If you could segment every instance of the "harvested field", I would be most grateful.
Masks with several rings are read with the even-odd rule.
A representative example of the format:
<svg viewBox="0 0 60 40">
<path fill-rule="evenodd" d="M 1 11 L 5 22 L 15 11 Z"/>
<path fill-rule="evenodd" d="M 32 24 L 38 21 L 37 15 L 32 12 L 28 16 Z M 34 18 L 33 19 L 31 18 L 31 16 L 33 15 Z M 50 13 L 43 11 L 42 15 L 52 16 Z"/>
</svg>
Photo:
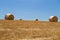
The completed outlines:
<svg viewBox="0 0 60 40">
<path fill-rule="evenodd" d="M 60 40 L 60 22 L 54 22 L 40 21 L 33 21 L 19 20 L 0 20 L 0 40 Z"/>
</svg>

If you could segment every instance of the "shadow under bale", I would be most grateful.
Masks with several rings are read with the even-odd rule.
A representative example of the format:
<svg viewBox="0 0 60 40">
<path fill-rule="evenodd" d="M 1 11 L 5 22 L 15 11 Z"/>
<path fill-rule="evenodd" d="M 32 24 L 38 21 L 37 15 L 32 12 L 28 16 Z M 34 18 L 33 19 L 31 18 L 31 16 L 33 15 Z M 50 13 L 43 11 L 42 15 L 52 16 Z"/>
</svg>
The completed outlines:
<svg viewBox="0 0 60 40">
<path fill-rule="evenodd" d="M 14 20 L 14 15 L 10 14 L 6 14 L 5 16 L 5 20 Z"/>
<path fill-rule="evenodd" d="M 58 17 L 56 16 L 51 16 L 49 19 L 50 22 L 58 22 Z"/>
</svg>

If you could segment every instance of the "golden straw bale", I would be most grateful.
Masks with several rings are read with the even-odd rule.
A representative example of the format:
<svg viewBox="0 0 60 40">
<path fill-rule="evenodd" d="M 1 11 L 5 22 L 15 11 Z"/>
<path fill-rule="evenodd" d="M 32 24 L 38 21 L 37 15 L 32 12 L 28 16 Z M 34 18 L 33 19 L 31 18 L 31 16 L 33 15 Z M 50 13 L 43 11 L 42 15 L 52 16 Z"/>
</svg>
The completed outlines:
<svg viewBox="0 0 60 40">
<path fill-rule="evenodd" d="M 58 21 L 58 17 L 56 16 L 51 16 L 49 19 L 50 22 L 57 22 Z"/>
<path fill-rule="evenodd" d="M 18 19 L 21 20 L 23 19 Z"/>
<path fill-rule="evenodd" d="M 14 15 L 10 14 L 6 14 L 5 16 L 5 20 L 14 20 Z"/>
<path fill-rule="evenodd" d="M 38 19 L 35 19 L 35 21 L 38 21 Z"/>
</svg>

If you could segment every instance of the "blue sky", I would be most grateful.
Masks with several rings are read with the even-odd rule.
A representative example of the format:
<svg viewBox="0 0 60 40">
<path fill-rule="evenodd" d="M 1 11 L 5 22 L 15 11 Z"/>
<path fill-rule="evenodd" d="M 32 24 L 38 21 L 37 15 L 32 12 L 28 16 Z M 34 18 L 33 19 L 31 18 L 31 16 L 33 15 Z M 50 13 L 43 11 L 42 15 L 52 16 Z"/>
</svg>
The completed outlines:
<svg viewBox="0 0 60 40">
<path fill-rule="evenodd" d="M 12 13 L 15 17 L 15 19 L 17 19 L 21 18 L 25 20 L 33 20 L 37 18 L 40 20 L 49 20 L 47 19 L 51 16 L 58 16 L 60 22 L 60 0 L 0 0 L 0 19 L 4 19 L 5 14 L 10 13 Z"/>
</svg>

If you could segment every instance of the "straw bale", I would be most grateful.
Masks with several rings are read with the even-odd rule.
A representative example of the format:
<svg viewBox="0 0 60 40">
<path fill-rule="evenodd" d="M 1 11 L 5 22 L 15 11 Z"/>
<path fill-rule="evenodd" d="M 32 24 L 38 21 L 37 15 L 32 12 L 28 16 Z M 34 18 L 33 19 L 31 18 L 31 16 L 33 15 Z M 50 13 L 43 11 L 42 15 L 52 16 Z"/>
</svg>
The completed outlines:
<svg viewBox="0 0 60 40">
<path fill-rule="evenodd" d="M 10 14 L 6 14 L 5 16 L 5 20 L 14 20 L 14 15 Z"/>
<path fill-rule="evenodd" d="M 50 22 L 57 22 L 58 21 L 58 17 L 56 16 L 51 16 L 49 19 Z"/>
</svg>

